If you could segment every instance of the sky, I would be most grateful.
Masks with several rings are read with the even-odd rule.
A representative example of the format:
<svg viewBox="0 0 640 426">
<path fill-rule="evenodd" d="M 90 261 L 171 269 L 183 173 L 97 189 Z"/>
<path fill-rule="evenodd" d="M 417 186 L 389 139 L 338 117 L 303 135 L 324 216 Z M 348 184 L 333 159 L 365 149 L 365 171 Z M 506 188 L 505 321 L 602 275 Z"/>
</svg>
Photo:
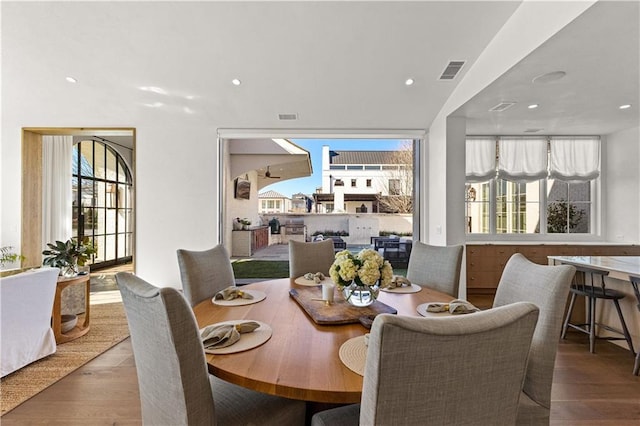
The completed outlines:
<svg viewBox="0 0 640 426">
<path fill-rule="evenodd" d="M 288 139 L 310 153 L 313 172 L 312 176 L 289 180 L 264 187 L 260 192 L 264 192 L 272 190 L 280 193 L 285 196 L 290 198 L 293 194 L 301 192 L 309 195 L 315 193 L 316 188 L 322 186 L 322 145 L 328 145 L 331 150 L 364 150 L 368 151 L 387 150 L 396 150 L 401 147 L 406 140 L 394 139 Z"/>
</svg>

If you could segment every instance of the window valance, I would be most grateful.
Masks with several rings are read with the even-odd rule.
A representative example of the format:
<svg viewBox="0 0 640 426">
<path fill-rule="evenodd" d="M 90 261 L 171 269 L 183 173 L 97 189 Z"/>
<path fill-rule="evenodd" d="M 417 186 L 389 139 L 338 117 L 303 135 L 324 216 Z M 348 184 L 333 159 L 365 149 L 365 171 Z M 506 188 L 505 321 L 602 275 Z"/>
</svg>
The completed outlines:
<svg viewBox="0 0 640 426">
<path fill-rule="evenodd" d="M 472 183 L 483 182 L 495 177 L 496 173 L 496 142 L 495 138 L 487 138 L 469 139 L 466 144 L 466 182 Z"/>
<path fill-rule="evenodd" d="M 553 137 L 550 143 L 550 178 L 566 181 L 571 181 L 582 182 L 592 180 L 599 177 L 600 160 L 600 142 L 599 138 L 565 138 Z"/>
<path fill-rule="evenodd" d="M 499 143 L 498 178 L 516 182 L 530 182 L 545 178 L 547 177 L 547 140 L 544 138 L 500 138 Z"/>
</svg>

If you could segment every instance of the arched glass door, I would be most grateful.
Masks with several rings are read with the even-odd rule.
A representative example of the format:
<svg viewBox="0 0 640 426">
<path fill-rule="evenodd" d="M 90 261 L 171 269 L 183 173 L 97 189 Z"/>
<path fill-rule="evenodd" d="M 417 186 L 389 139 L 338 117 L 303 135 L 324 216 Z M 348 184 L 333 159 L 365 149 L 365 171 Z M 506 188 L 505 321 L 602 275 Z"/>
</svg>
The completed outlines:
<svg viewBox="0 0 640 426">
<path fill-rule="evenodd" d="M 80 239 L 88 236 L 98 250 L 91 264 L 98 268 L 131 261 L 133 250 L 132 245 L 133 237 L 132 220 L 133 216 L 132 195 L 132 180 L 130 171 L 124 160 L 115 149 L 101 141 L 93 140 L 83 140 L 75 145 L 73 150 L 72 177 L 73 199 L 73 237 Z"/>
</svg>

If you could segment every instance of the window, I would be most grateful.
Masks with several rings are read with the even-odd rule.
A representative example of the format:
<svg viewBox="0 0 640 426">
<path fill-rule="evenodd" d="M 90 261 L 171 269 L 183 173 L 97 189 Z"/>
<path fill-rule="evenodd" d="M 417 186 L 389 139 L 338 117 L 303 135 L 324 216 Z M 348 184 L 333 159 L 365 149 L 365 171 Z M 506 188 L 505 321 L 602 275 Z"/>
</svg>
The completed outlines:
<svg viewBox="0 0 640 426">
<path fill-rule="evenodd" d="M 112 147 L 101 141 L 84 140 L 74 146 L 72 164 L 72 183 L 73 199 L 72 214 L 73 238 L 81 239 L 88 236 L 98 250 L 91 264 L 104 266 L 128 260 L 132 257 L 133 214 L 132 191 L 132 180 L 130 171 L 123 159 Z"/>
<path fill-rule="evenodd" d="M 547 197 L 547 233 L 590 233 L 591 201 L 591 186 L 589 182 L 570 183 L 549 179 L 549 189 Z"/>
<path fill-rule="evenodd" d="M 400 179 L 389 179 L 388 183 L 389 189 L 389 195 L 401 195 L 401 186 Z"/>
<path fill-rule="evenodd" d="M 366 187 L 372 187 L 372 179 L 366 179 Z"/>
<path fill-rule="evenodd" d="M 466 214 L 466 234 L 594 234 L 592 223 L 596 213 L 593 198 L 600 171 L 599 150 L 599 137 L 509 138 L 484 138 L 467 139 L 467 180 L 465 196 Z"/>
<path fill-rule="evenodd" d="M 357 185 L 357 179 L 351 179 L 351 187 L 356 187 Z"/>
</svg>

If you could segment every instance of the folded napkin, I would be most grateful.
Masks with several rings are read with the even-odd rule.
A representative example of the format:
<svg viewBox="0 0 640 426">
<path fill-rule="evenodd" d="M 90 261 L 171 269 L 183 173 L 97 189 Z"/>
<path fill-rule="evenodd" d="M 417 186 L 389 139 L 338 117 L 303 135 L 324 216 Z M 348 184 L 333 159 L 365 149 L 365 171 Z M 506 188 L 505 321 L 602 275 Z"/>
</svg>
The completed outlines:
<svg viewBox="0 0 640 426">
<path fill-rule="evenodd" d="M 231 300 L 239 298 L 249 299 L 253 299 L 252 295 L 246 292 L 241 290 L 235 286 L 231 286 L 222 290 L 215 294 L 214 300 L 221 300 L 219 299 L 227 300 Z"/>
<path fill-rule="evenodd" d="M 386 287 L 391 289 L 405 286 L 407 287 L 411 287 L 411 282 L 406 277 L 395 275 L 394 274 L 390 283 L 390 284 Z"/>
<path fill-rule="evenodd" d="M 448 303 L 429 303 L 426 310 L 429 312 L 444 312 L 448 311 L 452 314 L 465 314 L 475 312 L 481 310 L 470 303 L 464 300 L 459 299 L 455 299 Z"/>
<path fill-rule="evenodd" d="M 315 274 L 313 273 L 305 273 L 303 277 L 307 280 L 312 280 L 316 282 L 314 283 L 319 283 L 325 279 L 325 275 L 321 272 L 316 272 Z"/>
<path fill-rule="evenodd" d="M 241 337 L 241 333 L 247 333 L 252 332 L 258 328 L 260 324 L 254 321 L 245 322 L 234 324 L 215 324 L 207 326 L 201 331 L 201 339 L 205 349 L 221 348 L 230 346 L 237 342 Z"/>
</svg>

